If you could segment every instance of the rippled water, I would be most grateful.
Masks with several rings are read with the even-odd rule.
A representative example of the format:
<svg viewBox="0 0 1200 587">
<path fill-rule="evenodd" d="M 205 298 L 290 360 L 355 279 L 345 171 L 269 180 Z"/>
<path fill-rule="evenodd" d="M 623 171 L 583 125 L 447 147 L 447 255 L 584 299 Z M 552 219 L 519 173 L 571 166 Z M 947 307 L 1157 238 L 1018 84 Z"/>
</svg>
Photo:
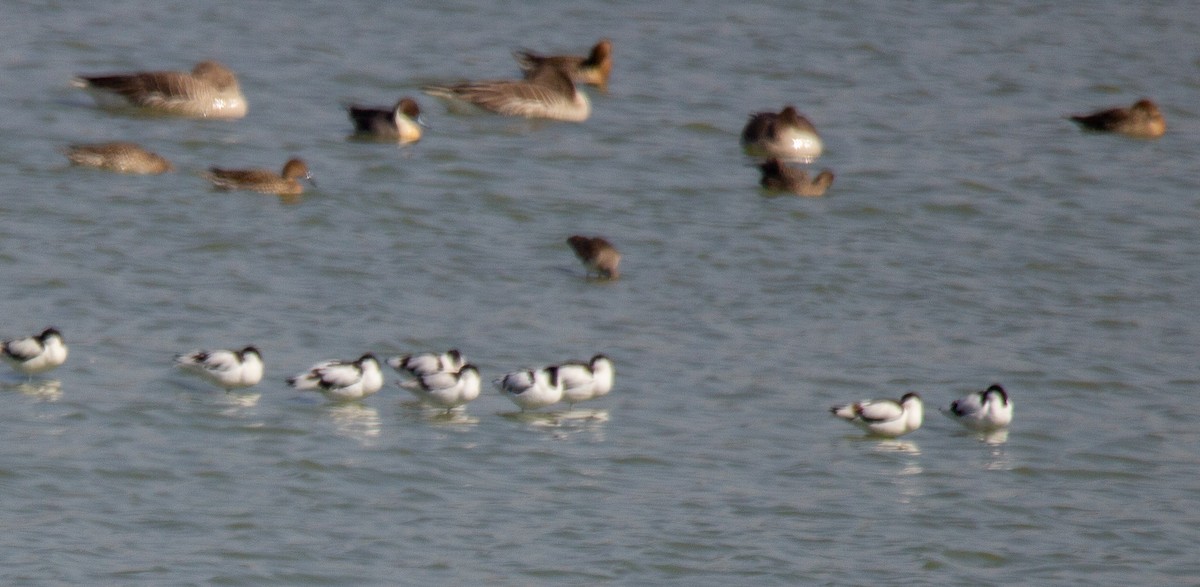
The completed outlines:
<svg viewBox="0 0 1200 587">
<path fill-rule="evenodd" d="M 446 4 L 407 6 L 386 2 L 8 4 L 1 22 L 0 303 L 6 337 L 58 326 L 72 347 L 68 365 L 33 383 L 7 375 L 0 413 L 0 576 L 5 584 L 1019 584 L 1188 584 L 1196 581 L 1197 432 L 1198 255 L 1197 14 L 1188 2 L 1081 5 L 1028 2 L 842 3 L 825 8 L 779 3 Z M 512 405 L 489 389 L 460 419 L 436 418 L 411 408 L 394 386 L 359 404 L 335 405 L 287 389 L 282 380 L 319 359 L 459 347 L 491 378 L 511 369 L 606 353 L 618 362 L 612 395 L 566 417 L 514 417 Z M 414 148 L 349 141 L 344 101 L 388 104 L 426 83 L 515 76 L 511 48 L 583 52 L 602 35 L 614 39 L 616 64 L 610 93 L 591 93 L 595 114 L 583 125 L 455 115 L 420 95 L 431 130 Z M 122 116 L 99 110 L 68 82 L 74 73 L 187 67 L 208 56 L 238 70 L 252 110 L 245 120 L 229 123 Z M 826 199 L 765 198 L 736 140 L 747 113 L 794 103 L 821 129 L 837 180 Z M 826 413 L 829 404 L 914 389 L 928 400 L 926 427 L 896 443 L 868 440 Z M 174 352 L 253 343 L 264 351 L 268 379 L 249 394 L 216 393 L 170 369 Z M 196 173 L 210 165 L 279 167 L 292 154 L 306 158 L 320 184 L 294 206 L 257 194 L 213 192 Z M 70 142 L 134 139 L 174 160 L 177 174 L 128 178 L 70 167 L 55 150 Z M 1011 391 L 1018 415 L 1008 437 L 989 443 L 960 431 L 933 408 L 997 380 Z M 1062 115 L 1129 103 L 1143 95 L 1159 101 L 1169 134 L 1151 142 L 1079 133 Z M 605 234 L 625 252 L 620 282 L 588 282 L 563 241 L 571 233 Z"/>
</svg>

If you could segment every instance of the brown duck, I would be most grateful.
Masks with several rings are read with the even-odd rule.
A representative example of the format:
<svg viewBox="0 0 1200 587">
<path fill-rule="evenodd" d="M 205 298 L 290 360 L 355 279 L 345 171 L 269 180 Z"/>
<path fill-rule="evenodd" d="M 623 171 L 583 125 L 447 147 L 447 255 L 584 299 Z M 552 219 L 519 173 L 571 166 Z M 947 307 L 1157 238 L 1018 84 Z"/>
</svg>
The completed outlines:
<svg viewBox="0 0 1200 587">
<path fill-rule="evenodd" d="M 190 72 L 174 71 L 156 71 L 80 76 L 73 80 L 74 85 L 88 90 L 101 106 L 131 106 L 154 112 L 188 117 L 233 119 L 245 117 L 248 107 L 235 73 L 216 61 L 201 61 Z"/>
<path fill-rule="evenodd" d="M 600 277 L 606 279 L 616 279 L 620 276 L 618 267 L 622 256 L 611 243 L 602 237 L 589 237 L 574 235 L 566 240 L 583 265 L 587 268 L 589 277 L 593 271 Z"/>
<path fill-rule="evenodd" d="M 608 39 L 601 39 L 591 50 L 588 56 L 566 55 L 541 55 L 528 50 L 519 50 L 514 52 L 514 56 L 522 70 L 529 76 L 546 64 L 551 64 L 565 69 L 576 83 L 589 84 L 603 89 L 607 87 L 612 65 L 612 42 Z"/>
<path fill-rule="evenodd" d="M 788 166 L 775 157 L 759 165 L 762 176 L 759 185 L 770 191 L 791 193 L 799 196 L 812 197 L 823 196 L 832 184 L 835 178 L 834 173 L 828 169 L 823 170 L 811 181 L 806 171 Z"/>
<path fill-rule="evenodd" d="M 267 169 L 225 169 L 213 167 L 202 175 L 219 189 L 230 190 L 243 190 L 274 194 L 282 196 L 297 196 L 303 193 L 303 187 L 298 180 L 304 179 L 315 186 L 316 184 L 306 164 L 301 159 L 293 158 L 286 162 L 280 174 Z"/>
<path fill-rule="evenodd" d="M 1112 108 L 1085 115 L 1074 115 L 1067 117 L 1087 130 L 1116 133 L 1138 138 L 1157 138 L 1162 136 L 1166 129 L 1165 119 L 1156 104 L 1149 99 L 1142 98 L 1128 108 Z"/>
<path fill-rule="evenodd" d="M 75 165 L 131 174 L 159 174 L 171 171 L 175 168 L 167 159 L 132 142 L 110 142 L 106 143 L 82 144 L 71 145 L 62 149 L 62 153 Z"/>
</svg>

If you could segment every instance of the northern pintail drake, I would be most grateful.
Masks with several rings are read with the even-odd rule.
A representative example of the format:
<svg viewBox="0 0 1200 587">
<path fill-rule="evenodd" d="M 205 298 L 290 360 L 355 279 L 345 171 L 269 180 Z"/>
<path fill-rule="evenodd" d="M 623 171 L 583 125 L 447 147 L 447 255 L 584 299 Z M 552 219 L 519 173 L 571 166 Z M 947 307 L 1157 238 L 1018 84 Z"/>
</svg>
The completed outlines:
<svg viewBox="0 0 1200 587">
<path fill-rule="evenodd" d="M 1162 136 L 1166 129 L 1165 119 L 1156 104 L 1148 98 L 1142 98 L 1128 108 L 1112 108 L 1085 115 L 1072 115 L 1068 117 L 1086 130 L 1117 133 L 1137 138 L 1157 138 Z"/>
<path fill-rule="evenodd" d="M 923 419 L 923 402 L 917 393 L 910 392 L 903 395 L 899 401 L 888 399 L 867 400 L 833 407 L 831 411 L 834 415 L 848 421 L 872 435 L 887 437 L 898 437 L 914 431 L 921 427 Z"/>
<path fill-rule="evenodd" d="M 315 364 L 307 371 L 287 379 L 288 384 L 297 390 L 314 390 L 335 401 L 348 401 L 357 400 L 375 394 L 383 387 L 383 377 L 379 362 L 373 354 L 368 353 L 353 361 L 331 360 Z"/>
<path fill-rule="evenodd" d="M 356 105 L 347 105 L 347 112 L 355 127 L 355 134 L 359 136 L 390 140 L 395 140 L 402 144 L 417 142 L 422 136 L 421 126 L 424 126 L 419 105 L 413 98 L 403 97 L 391 109 Z"/>
<path fill-rule="evenodd" d="M 462 101 L 502 115 L 580 122 L 590 117 L 591 106 L 586 94 L 579 90 L 561 67 L 548 65 L 537 69 L 522 80 L 503 80 L 467 82 L 451 86 L 428 86 L 423 89 L 427 94 L 441 98 Z"/>
<path fill-rule="evenodd" d="M 64 364 L 68 354 L 68 349 L 60 332 L 54 328 L 47 328 L 39 334 L 21 338 L 0 341 L 0 356 L 18 372 L 30 376 L 46 372 Z"/>
<path fill-rule="evenodd" d="M 423 402 L 449 411 L 471 402 L 480 395 L 481 379 L 478 369 L 473 365 L 467 363 L 454 373 L 449 371 L 425 374 L 408 381 L 401 382 L 400 386 L 412 393 Z"/>
<path fill-rule="evenodd" d="M 541 55 L 525 49 L 514 51 L 514 56 L 522 70 L 529 76 L 545 65 L 551 65 L 563 68 L 570 76 L 574 82 L 596 86 L 602 89 L 606 88 L 612 67 L 612 42 L 608 39 L 602 39 L 592 47 L 588 56 L 564 55 Z"/>
<path fill-rule="evenodd" d="M 753 114 L 743 129 L 740 141 L 743 148 L 750 155 L 756 157 L 775 157 L 786 160 L 810 162 L 822 154 L 823 144 L 817 131 L 810 121 L 789 104 L 780 113 L 762 112 Z"/>
<path fill-rule="evenodd" d="M 456 373 L 468 363 L 462 353 L 455 348 L 442 353 L 428 352 L 400 355 L 387 359 L 386 363 L 398 372 L 414 377 L 442 373 Z"/>
<path fill-rule="evenodd" d="M 174 167 L 167 159 L 134 143 L 128 142 L 110 142 L 102 143 L 70 145 L 61 150 L 73 165 L 89 167 L 130 174 L 158 174 L 173 171 Z"/>
<path fill-rule="evenodd" d="M 622 256 L 611 243 L 602 237 L 590 237 L 575 235 L 568 238 L 567 242 L 586 269 L 589 276 L 593 271 L 600 277 L 606 279 L 619 279 L 619 264 Z"/>
<path fill-rule="evenodd" d="M 563 394 L 563 383 L 559 376 L 557 367 L 553 366 L 539 369 L 528 369 L 511 372 L 493 382 L 499 390 L 523 411 L 537 409 L 551 405 L 561 401 Z"/>
<path fill-rule="evenodd" d="M 303 179 L 315 186 L 315 180 L 304 161 L 295 157 L 286 162 L 280 174 L 267 169 L 227 169 L 212 167 L 202 175 L 220 189 L 229 190 L 244 190 L 288 196 L 296 196 L 302 194 L 304 189 L 298 180 Z"/>
<path fill-rule="evenodd" d="M 957 421 L 965 427 L 972 430 L 987 432 L 1006 427 L 1012 422 L 1013 414 L 1013 404 L 1004 388 L 997 383 L 989 386 L 986 390 L 974 392 L 951 402 L 949 409 L 942 411 L 949 417 Z"/>
<path fill-rule="evenodd" d="M 572 407 L 575 403 L 595 399 L 607 395 L 614 385 L 615 369 L 612 360 L 603 354 L 597 354 L 588 363 L 580 362 L 569 362 L 558 365 L 558 375 L 563 387 L 562 400 Z"/>
<path fill-rule="evenodd" d="M 230 119 L 243 118 L 247 112 L 247 103 L 235 74 L 230 69 L 215 61 L 208 60 L 198 63 L 191 72 L 173 71 L 158 71 L 78 76 L 73 81 L 74 85 L 88 90 L 101 106 L 132 106 L 159 113 L 189 117 Z"/>
<path fill-rule="evenodd" d="M 211 383 L 228 391 L 255 386 L 261 381 L 264 371 L 264 365 L 261 354 L 255 346 L 248 346 L 240 350 L 196 350 L 176 356 L 175 363 L 186 372 L 200 376 Z"/>
<path fill-rule="evenodd" d="M 807 171 L 789 166 L 777 158 L 772 158 L 759 165 L 761 176 L 760 185 L 766 190 L 776 192 L 785 192 L 806 197 L 819 197 L 824 195 L 835 179 L 834 173 L 827 169 L 821 171 L 815 179 L 810 179 Z"/>
</svg>

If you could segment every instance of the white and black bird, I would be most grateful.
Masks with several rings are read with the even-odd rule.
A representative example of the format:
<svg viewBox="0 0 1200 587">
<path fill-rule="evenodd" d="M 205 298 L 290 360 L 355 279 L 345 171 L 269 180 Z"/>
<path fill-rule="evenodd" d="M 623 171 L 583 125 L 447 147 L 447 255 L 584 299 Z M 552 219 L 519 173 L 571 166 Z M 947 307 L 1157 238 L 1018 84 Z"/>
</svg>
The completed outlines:
<svg viewBox="0 0 1200 587">
<path fill-rule="evenodd" d="M 329 399 L 337 401 L 348 401 L 357 400 L 377 393 L 383 386 L 383 376 L 379 362 L 373 354 L 368 353 L 353 361 L 330 360 L 318 363 L 305 372 L 289 378 L 286 382 L 294 388 L 301 390 L 312 390 L 320 392 Z"/>
<path fill-rule="evenodd" d="M 923 419 L 923 404 L 919 395 L 913 391 L 903 395 L 899 401 L 888 399 L 873 399 L 832 407 L 831 412 L 836 416 L 850 422 L 872 435 L 887 437 L 898 437 L 914 431 L 921 427 Z"/>
<path fill-rule="evenodd" d="M 175 364 L 186 372 L 200 376 L 215 385 L 228 391 L 255 386 L 260 382 L 264 373 L 264 365 L 260 351 L 255 346 L 248 346 L 240 350 L 196 350 L 175 356 Z"/>
<path fill-rule="evenodd" d="M 614 382 L 615 370 L 612 360 L 603 354 L 597 354 L 588 363 L 578 362 L 569 362 L 558 365 L 558 375 L 563 387 L 562 400 L 572 406 L 576 403 L 601 397 L 607 394 L 612 388 Z"/>
<path fill-rule="evenodd" d="M 440 373 L 457 373 L 468 363 L 462 353 L 455 348 L 442 353 L 429 352 L 401 355 L 387 359 L 387 364 L 399 373 L 415 377 Z"/>
<path fill-rule="evenodd" d="M 418 141 L 422 135 L 421 127 L 425 126 L 418 103 L 410 97 L 402 97 L 392 108 L 380 108 L 353 104 L 347 106 L 347 112 L 355 127 L 355 135 L 397 141 L 404 144 Z"/>
<path fill-rule="evenodd" d="M 493 382 L 501 392 L 524 411 L 537 409 L 551 405 L 561 401 L 563 394 L 563 384 L 558 373 L 558 367 L 551 366 L 539 369 L 528 369 L 511 372 Z"/>
<path fill-rule="evenodd" d="M 942 410 L 944 414 L 958 422 L 968 429 L 987 432 L 1007 427 L 1012 421 L 1013 415 L 1013 403 L 1004 388 L 998 384 L 992 384 L 986 390 L 974 392 L 951 402 L 949 409 Z"/>
<path fill-rule="evenodd" d="M 44 330 L 39 334 L 22 338 L 0 341 L 0 356 L 18 372 L 30 376 L 46 372 L 64 364 L 68 354 L 68 349 L 60 332 L 56 329 L 51 327 Z"/>
<path fill-rule="evenodd" d="M 474 365 L 466 364 L 455 372 L 446 371 L 425 374 L 400 383 L 401 387 L 408 390 L 423 402 L 449 411 L 464 405 L 474 400 L 481 394 L 481 378 L 478 370 Z"/>
</svg>

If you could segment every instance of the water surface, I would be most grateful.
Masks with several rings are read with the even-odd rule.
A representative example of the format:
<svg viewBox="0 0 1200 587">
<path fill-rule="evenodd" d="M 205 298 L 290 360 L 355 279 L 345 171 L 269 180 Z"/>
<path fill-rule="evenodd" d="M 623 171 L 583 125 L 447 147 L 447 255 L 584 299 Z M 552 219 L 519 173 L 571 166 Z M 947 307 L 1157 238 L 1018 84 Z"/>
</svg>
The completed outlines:
<svg viewBox="0 0 1200 587">
<path fill-rule="evenodd" d="M 1196 12 L 1187 2 L 1079 7 L 1036 1 L 795 6 L 791 3 L 430 4 L 364 2 L 15 4 L 6 9 L 0 97 L 0 301 L 6 338 L 58 326 L 72 347 L 68 365 L 33 383 L 6 375 L 0 426 L 4 584 L 11 584 L 954 584 L 1184 584 L 1195 581 L 1197 432 L 1197 225 Z M 335 405 L 287 389 L 282 380 L 320 359 L 460 347 L 490 380 L 511 369 L 606 353 L 617 361 L 616 390 L 575 417 L 513 417 L 513 406 L 490 389 L 457 420 L 415 411 L 394 386 L 359 404 Z M 610 93 L 591 93 L 595 114 L 582 125 L 456 115 L 418 91 L 426 83 L 516 76 L 512 48 L 582 52 L 603 35 L 614 39 L 616 63 Z M 68 82 L 74 73 L 186 68 L 212 57 L 239 71 L 251 113 L 236 123 L 126 116 L 100 110 Z M 766 198 L 736 141 L 747 114 L 795 103 L 821 129 L 836 182 L 825 199 Z M 830 403 L 919 390 L 929 402 L 926 427 L 896 443 L 868 440 L 826 413 Z M 193 348 L 252 344 L 263 349 L 268 380 L 249 393 L 224 395 L 171 370 L 171 355 Z M 211 165 L 278 167 L 293 154 L 307 159 L 320 185 L 293 206 L 258 194 L 214 192 L 196 173 Z M 343 102 L 391 104 L 402 94 L 418 95 L 432 129 L 413 148 L 349 141 Z M 135 140 L 176 162 L 177 174 L 129 178 L 67 166 L 57 147 L 101 140 Z M 957 429 L 934 408 L 997 381 L 1015 398 L 1017 419 L 1006 440 L 990 444 Z M 1062 116 L 1131 102 L 1146 95 L 1163 105 L 1169 134 L 1151 142 L 1080 133 Z M 573 233 L 604 234 L 625 252 L 620 282 L 588 282 L 563 241 Z"/>
</svg>

